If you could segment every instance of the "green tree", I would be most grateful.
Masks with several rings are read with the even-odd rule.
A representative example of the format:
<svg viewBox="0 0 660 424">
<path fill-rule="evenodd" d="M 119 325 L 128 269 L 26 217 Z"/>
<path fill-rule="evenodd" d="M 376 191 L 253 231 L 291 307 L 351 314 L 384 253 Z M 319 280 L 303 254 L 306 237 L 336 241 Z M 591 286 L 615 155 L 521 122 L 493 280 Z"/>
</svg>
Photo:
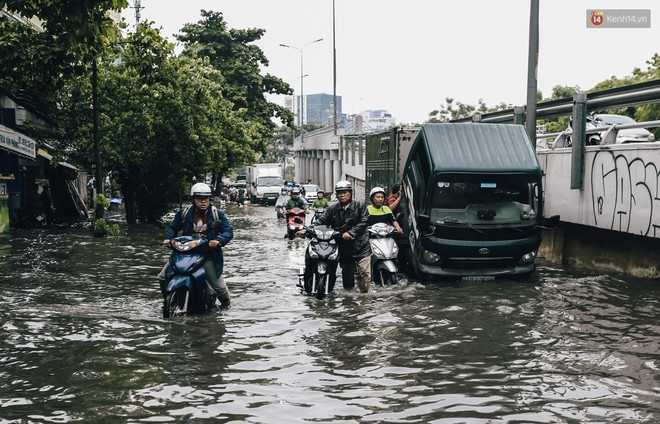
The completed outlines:
<svg viewBox="0 0 660 424">
<path fill-rule="evenodd" d="M 293 115 L 291 111 L 266 99 L 266 94 L 292 94 L 292 88 L 280 78 L 268 74 L 262 75 L 261 68 L 268 66 L 269 62 L 263 51 L 253 43 L 261 39 L 266 30 L 261 29 L 229 29 L 222 13 L 202 10 L 201 22 L 185 25 L 177 37 L 184 45 L 183 56 L 208 58 L 210 64 L 221 72 L 225 80 L 222 90 L 224 97 L 231 102 L 235 111 L 245 110 L 245 118 L 256 125 L 257 134 L 249 140 L 239 140 L 242 146 L 248 146 L 256 152 L 266 152 L 266 146 L 274 141 L 273 134 L 276 128 L 272 118 L 276 118 L 288 126 L 293 126 Z M 235 160 L 245 159 L 245 163 L 255 160 L 247 154 L 241 155 L 241 149 Z"/>
<path fill-rule="evenodd" d="M 477 106 L 463 103 L 452 98 L 445 98 L 445 102 L 439 110 L 435 110 L 429 113 L 429 123 L 440 122 L 447 122 L 459 119 L 471 117 L 476 114 L 482 114 L 512 108 L 512 105 L 501 102 L 497 105 L 493 107 L 490 107 L 485 104 L 482 99 L 479 99 Z"/>
<path fill-rule="evenodd" d="M 0 92 L 29 110 L 44 121 L 53 124 L 52 115 L 57 109 L 56 95 L 70 78 L 75 78 L 83 73 L 87 62 L 116 36 L 115 27 L 107 15 L 108 10 L 121 10 L 127 6 L 127 0 L 50 0 L 46 1 L 0 0 L 0 8 L 27 18 L 35 17 L 43 23 L 43 30 L 38 30 L 32 26 L 16 20 L 0 19 Z"/>
<path fill-rule="evenodd" d="M 104 168 L 111 171 L 120 184 L 125 203 L 127 223 L 135 223 L 138 219 L 155 220 L 166 210 L 168 202 L 180 198 L 194 179 L 203 181 L 208 173 L 220 173 L 230 168 L 235 161 L 236 152 L 249 155 L 249 150 L 239 146 L 240 140 L 247 140 L 257 133 L 256 127 L 244 118 L 245 110 L 232 110 L 232 104 L 223 97 L 224 77 L 205 60 L 186 56 L 174 56 L 172 44 L 167 42 L 150 24 L 142 24 L 126 39 L 106 50 L 99 60 L 100 134 Z M 78 161 L 91 166 L 90 121 L 84 109 L 89 108 L 90 78 L 83 76 L 62 93 L 59 118 L 63 124 L 62 140 L 74 140 L 73 152 Z"/>
</svg>

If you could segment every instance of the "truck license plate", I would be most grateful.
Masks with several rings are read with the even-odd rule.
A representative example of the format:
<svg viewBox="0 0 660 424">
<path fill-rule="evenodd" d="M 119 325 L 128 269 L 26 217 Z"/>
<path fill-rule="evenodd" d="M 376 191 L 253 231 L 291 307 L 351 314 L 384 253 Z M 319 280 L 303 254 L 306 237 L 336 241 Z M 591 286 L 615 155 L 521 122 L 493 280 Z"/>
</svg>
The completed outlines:
<svg viewBox="0 0 660 424">
<path fill-rule="evenodd" d="M 496 280 L 494 276 L 465 276 L 461 278 L 461 281 L 470 282 L 477 282 L 492 281 Z"/>
</svg>

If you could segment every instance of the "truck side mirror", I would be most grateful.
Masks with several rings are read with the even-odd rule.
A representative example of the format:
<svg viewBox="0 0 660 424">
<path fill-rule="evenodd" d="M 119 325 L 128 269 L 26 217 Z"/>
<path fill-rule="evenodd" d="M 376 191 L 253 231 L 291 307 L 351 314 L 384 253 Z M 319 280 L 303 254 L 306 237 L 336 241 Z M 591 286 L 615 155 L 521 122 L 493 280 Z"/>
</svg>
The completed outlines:
<svg viewBox="0 0 660 424">
<path fill-rule="evenodd" d="M 551 231 L 555 230 L 560 220 L 560 215 L 555 215 L 548 218 L 543 217 L 541 220 L 541 225 L 537 225 L 537 228 L 548 230 L 552 230 Z"/>
<path fill-rule="evenodd" d="M 417 221 L 418 229 L 422 232 L 428 232 L 430 229 L 430 216 L 421 214 L 417 216 Z"/>
</svg>

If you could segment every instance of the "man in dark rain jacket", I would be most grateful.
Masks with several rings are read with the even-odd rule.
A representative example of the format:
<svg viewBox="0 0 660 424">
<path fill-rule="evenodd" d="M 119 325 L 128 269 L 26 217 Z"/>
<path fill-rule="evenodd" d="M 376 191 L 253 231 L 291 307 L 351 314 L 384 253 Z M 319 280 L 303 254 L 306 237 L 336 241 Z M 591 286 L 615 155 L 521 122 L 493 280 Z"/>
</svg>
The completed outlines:
<svg viewBox="0 0 660 424">
<path fill-rule="evenodd" d="M 371 251 L 367 231 L 368 212 L 364 202 L 359 202 L 352 199 L 352 184 L 347 181 L 339 181 L 334 188 L 339 202 L 331 205 L 317 220 L 317 224 L 329 226 L 342 233 L 338 244 L 344 289 L 353 289 L 355 285 L 354 268 L 357 268 L 358 278 L 358 287 L 361 293 L 365 293 L 369 291 L 371 280 Z M 336 275 L 331 275 L 330 287 L 334 287 Z"/>
<path fill-rule="evenodd" d="M 210 186 L 204 183 L 196 183 L 191 189 L 191 199 L 194 204 L 178 211 L 167 230 L 162 244 L 166 245 L 181 231 L 185 235 L 208 239 L 211 250 L 208 254 L 204 266 L 207 281 L 214 290 L 222 307 L 230 307 L 230 295 L 223 276 L 224 260 L 222 249 L 233 237 L 233 229 L 224 212 L 216 208 L 210 204 L 212 193 Z M 166 294 L 167 280 L 166 272 L 168 267 L 167 262 L 157 277 L 163 296 Z M 219 230 L 214 229 L 212 223 L 218 219 L 221 224 Z"/>
</svg>

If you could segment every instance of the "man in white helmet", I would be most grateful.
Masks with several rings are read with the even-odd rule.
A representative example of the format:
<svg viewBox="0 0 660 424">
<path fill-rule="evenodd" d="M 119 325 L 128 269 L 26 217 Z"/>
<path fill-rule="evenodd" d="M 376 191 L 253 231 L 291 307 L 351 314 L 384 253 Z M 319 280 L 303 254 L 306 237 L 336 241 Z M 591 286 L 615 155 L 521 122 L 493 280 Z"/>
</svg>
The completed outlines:
<svg viewBox="0 0 660 424">
<path fill-rule="evenodd" d="M 233 229 L 224 212 L 210 204 L 212 192 L 210 186 L 204 183 L 197 183 L 192 186 L 190 194 L 193 204 L 178 211 L 168 228 L 162 244 L 168 244 L 172 238 L 176 237 L 178 232 L 182 230 L 182 235 L 199 237 L 209 240 L 210 251 L 204 266 L 205 273 L 208 283 L 213 287 L 222 306 L 227 308 L 230 304 L 230 298 L 228 289 L 223 277 L 224 259 L 222 249 L 233 237 Z M 164 296 L 167 283 L 165 273 L 167 269 L 167 263 L 157 277 L 161 290 Z M 212 229 L 212 223 L 218 219 L 221 224 L 219 230 Z"/>
<path fill-rule="evenodd" d="M 341 233 L 341 238 L 338 243 L 343 284 L 345 289 L 353 289 L 355 285 L 353 270 L 357 267 L 358 277 L 358 287 L 361 293 L 369 292 L 371 281 L 371 250 L 366 229 L 368 217 L 367 209 L 364 202 L 352 200 L 352 194 L 353 190 L 350 181 L 339 181 L 335 187 L 338 203 L 331 204 L 318 219 L 316 224 L 330 226 Z M 332 274 L 328 285 L 330 290 L 334 287 L 336 276 Z"/>
</svg>

